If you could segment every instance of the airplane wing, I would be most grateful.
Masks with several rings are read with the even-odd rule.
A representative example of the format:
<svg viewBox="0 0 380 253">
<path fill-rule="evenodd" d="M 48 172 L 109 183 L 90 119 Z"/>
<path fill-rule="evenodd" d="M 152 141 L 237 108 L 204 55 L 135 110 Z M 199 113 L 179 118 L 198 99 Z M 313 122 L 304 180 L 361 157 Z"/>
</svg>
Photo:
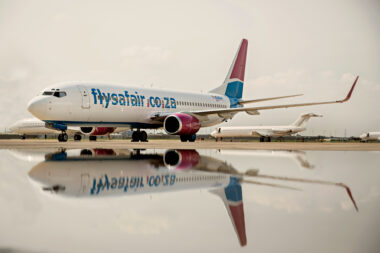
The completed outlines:
<svg viewBox="0 0 380 253">
<path fill-rule="evenodd" d="M 258 115 L 260 110 L 264 110 L 275 109 L 284 108 L 297 107 L 306 106 L 319 105 L 326 104 L 343 103 L 349 100 L 355 87 L 358 80 L 359 76 L 357 76 L 350 90 L 345 98 L 341 100 L 331 101 L 319 102 L 305 103 L 293 104 L 275 105 L 271 106 L 251 107 L 243 107 L 237 108 L 219 109 L 209 110 L 195 111 L 191 112 L 192 114 L 202 116 L 206 116 L 212 114 L 217 114 L 222 117 L 224 117 L 228 114 L 241 112 L 245 112 L 252 115 Z"/>
<path fill-rule="evenodd" d="M 260 99 L 248 100 L 242 100 L 237 103 L 242 104 L 254 103 L 266 101 L 279 99 L 286 98 L 294 97 L 298 96 L 302 96 L 304 94 L 298 94 L 294 95 L 282 96 L 276 97 L 264 98 Z"/>
<path fill-rule="evenodd" d="M 252 133 L 255 133 L 261 136 L 266 136 L 264 137 L 268 136 L 271 136 L 273 133 L 273 131 L 269 129 L 264 129 L 266 130 L 262 129 L 256 129 L 258 130 L 253 130 Z"/>
<path fill-rule="evenodd" d="M 345 98 L 341 100 L 330 101 L 320 102 L 302 103 L 296 104 L 288 104 L 268 106 L 250 107 L 244 107 L 221 109 L 204 110 L 192 111 L 183 111 L 182 113 L 193 115 L 196 117 L 209 116 L 207 115 L 217 114 L 220 118 L 231 119 L 236 113 L 241 112 L 245 112 L 251 115 L 260 115 L 259 111 L 265 110 L 296 107 L 318 105 L 339 103 L 343 103 L 349 100 L 357 83 L 359 76 L 357 76 L 350 90 Z M 168 116 L 173 113 L 167 112 L 158 112 L 154 114 L 149 118 L 162 122 Z M 289 97 L 288 95 L 283 97 Z M 273 99 L 281 98 L 277 97 Z M 293 96 L 298 96 L 296 95 L 290 95 Z M 269 98 L 270 100 L 274 98 Z M 244 100 L 243 103 L 244 105 Z"/>
</svg>

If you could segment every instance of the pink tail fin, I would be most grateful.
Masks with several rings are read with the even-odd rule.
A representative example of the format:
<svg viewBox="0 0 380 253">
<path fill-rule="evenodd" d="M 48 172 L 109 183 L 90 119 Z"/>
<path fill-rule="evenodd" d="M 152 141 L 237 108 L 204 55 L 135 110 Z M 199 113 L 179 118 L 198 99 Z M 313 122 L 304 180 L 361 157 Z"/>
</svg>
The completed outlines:
<svg viewBox="0 0 380 253">
<path fill-rule="evenodd" d="M 245 69 L 247 53 L 248 45 L 248 41 L 245 39 L 243 39 L 240 45 L 240 47 L 235 57 L 234 61 L 231 66 L 231 73 L 229 77 L 229 79 L 234 79 L 236 78 L 242 81 L 244 81 Z"/>
<path fill-rule="evenodd" d="M 245 246 L 247 243 L 246 231 L 245 224 L 245 220 L 243 204 L 242 195 L 242 189 L 238 179 L 231 177 L 230 180 L 230 184 L 224 188 L 221 188 L 210 191 L 217 195 L 222 199 L 230 218 L 236 234 L 238 237 L 241 246 Z"/>
</svg>

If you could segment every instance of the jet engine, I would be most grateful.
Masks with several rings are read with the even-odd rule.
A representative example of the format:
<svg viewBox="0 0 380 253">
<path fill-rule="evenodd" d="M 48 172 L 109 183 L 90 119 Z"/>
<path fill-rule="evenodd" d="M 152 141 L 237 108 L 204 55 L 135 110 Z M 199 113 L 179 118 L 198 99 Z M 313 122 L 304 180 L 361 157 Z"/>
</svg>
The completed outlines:
<svg viewBox="0 0 380 253">
<path fill-rule="evenodd" d="M 166 117 L 164 123 L 164 128 L 167 133 L 173 135 L 191 135 L 197 133 L 200 128 L 200 124 L 199 120 L 195 117 L 194 116 L 182 113 L 175 113 Z"/>
<path fill-rule="evenodd" d="M 80 129 L 83 134 L 94 136 L 103 135 L 109 134 L 114 132 L 115 128 L 109 127 L 81 127 Z"/>
<path fill-rule="evenodd" d="M 190 169 L 194 167 L 198 164 L 200 160 L 200 156 L 198 152 L 194 150 L 169 150 L 165 153 L 164 158 L 164 163 L 166 167 L 169 167 L 181 170 Z"/>
</svg>

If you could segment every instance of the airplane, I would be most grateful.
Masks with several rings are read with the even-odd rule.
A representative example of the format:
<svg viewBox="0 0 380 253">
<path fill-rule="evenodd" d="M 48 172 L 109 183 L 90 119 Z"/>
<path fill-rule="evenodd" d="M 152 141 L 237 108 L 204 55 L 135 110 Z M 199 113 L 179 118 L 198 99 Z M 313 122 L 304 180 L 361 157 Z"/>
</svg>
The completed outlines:
<svg viewBox="0 0 380 253">
<path fill-rule="evenodd" d="M 26 119 L 23 119 L 16 122 L 10 127 L 10 132 L 18 134 L 21 136 L 21 139 L 26 139 L 26 135 L 37 135 L 58 134 L 62 133 L 58 129 L 52 128 L 47 124 L 45 122 L 35 118 L 30 118 Z M 68 127 L 66 131 L 67 133 L 72 134 L 75 141 L 79 141 L 82 139 L 82 135 L 88 135 L 90 141 L 96 141 L 97 136 L 108 135 L 108 136 L 112 133 L 118 133 L 129 130 L 128 128 L 124 128 L 120 127 L 119 128 L 103 127 L 95 127 L 90 129 L 86 128 L 72 127 Z M 68 135 L 60 136 L 59 134 L 58 140 L 63 141 L 59 138 L 68 138 Z"/>
<path fill-rule="evenodd" d="M 307 113 L 299 116 L 299 117 L 295 122 L 290 125 L 282 126 L 249 126 L 227 127 L 220 127 L 215 129 L 211 134 L 214 138 L 233 137 L 260 137 L 260 142 L 266 142 L 264 141 L 270 142 L 272 137 L 290 136 L 290 135 L 298 133 L 306 130 L 305 126 L 308 121 L 311 117 L 322 117 L 322 115 L 318 115 L 313 113 Z"/>
<path fill-rule="evenodd" d="M 361 135 L 360 134 L 361 142 L 374 141 L 379 141 L 380 139 L 380 132 L 369 132 L 365 133 Z"/>
<path fill-rule="evenodd" d="M 298 96 L 299 94 L 285 96 L 246 100 L 242 100 L 248 41 L 243 39 L 235 56 L 224 82 L 219 86 L 205 94 L 117 85 L 110 85 L 98 83 L 78 82 L 59 84 L 46 88 L 29 102 L 28 109 L 33 115 L 47 123 L 51 127 L 62 131 L 59 141 L 67 141 L 66 132 L 68 126 L 78 126 L 89 131 L 96 127 L 127 127 L 133 130 L 132 141 L 146 141 L 148 137 L 146 132 L 140 129 L 154 129 L 163 128 L 168 135 L 179 135 L 182 142 L 193 142 L 196 138 L 196 134 L 200 128 L 213 126 L 231 119 L 239 112 L 245 112 L 250 115 L 259 115 L 261 110 L 339 103 L 343 103 L 349 100 L 357 82 L 357 76 L 345 99 L 340 100 L 319 102 L 249 107 L 243 107 L 247 104 Z"/>
<path fill-rule="evenodd" d="M 344 184 L 320 180 L 275 176 L 262 174 L 257 170 L 248 170 L 244 173 L 240 172 L 227 162 L 211 157 L 199 154 L 196 150 L 168 150 L 163 153 L 149 151 L 145 153 L 139 150 L 87 149 L 79 150 L 63 150 L 47 154 L 44 161 L 37 164 L 29 171 L 28 175 L 32 183 L 46 194 L 70 198 L 98 198 L 114 196 L 129 196 L 139 194 L 146 194 L 177 191 L 193 189 L 209 189 L 211 193 L 221 198 L 225 206 L 241 246 L 245 246 L 247 242 L 241 183 L 291 190 L 300 190 L 294 187 L 273 183 L 267 183 L 268 179 L 285 181 L 290 182 L 316 184 L 336 186 L 345 189 L 355 208 L 358 212 L 357 206 L 349 187 Z M 262 178 L 265 182 L 255 181 L 248 178 Z"/>
</svg>

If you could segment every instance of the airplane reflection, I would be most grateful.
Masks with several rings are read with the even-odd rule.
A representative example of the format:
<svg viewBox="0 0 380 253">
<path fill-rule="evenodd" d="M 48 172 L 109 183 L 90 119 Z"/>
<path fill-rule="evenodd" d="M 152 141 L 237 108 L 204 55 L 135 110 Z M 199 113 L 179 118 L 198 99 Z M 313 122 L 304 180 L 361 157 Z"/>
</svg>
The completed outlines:
<svg viewBox="0 0 380 253">
<path fill-rule="evenodd" d="M 301 190 L 295 187 L 272 183 L 268 183 L 252 180 L 261 178 L 281 181 L 319 184 L 343 187 L 347 192 L 357 211 L 358 209 L 349 187 L 343 184 L 325 181 L 275 176 L 260 174 L 258 170 L 249 170 L 242 173 L 226 162 L 209 156 L 201 155 L 195 150 L 168 150 L 164 152 L 156 152 L 136 150 L 88 149 L 81 150 L 70 150 L 46 154 L 45 160 L 34 166 L 29 172 L 29 176 L 44 192 L 67 197 L 95 197 L 118 196 L 196 189 L 210 189 L 210 192 L 220 197 L 224 203 L 241 246 L 245 246 L 247 243 L 241 183 L 260 185 L 291 190 Z"/>
</svg>

